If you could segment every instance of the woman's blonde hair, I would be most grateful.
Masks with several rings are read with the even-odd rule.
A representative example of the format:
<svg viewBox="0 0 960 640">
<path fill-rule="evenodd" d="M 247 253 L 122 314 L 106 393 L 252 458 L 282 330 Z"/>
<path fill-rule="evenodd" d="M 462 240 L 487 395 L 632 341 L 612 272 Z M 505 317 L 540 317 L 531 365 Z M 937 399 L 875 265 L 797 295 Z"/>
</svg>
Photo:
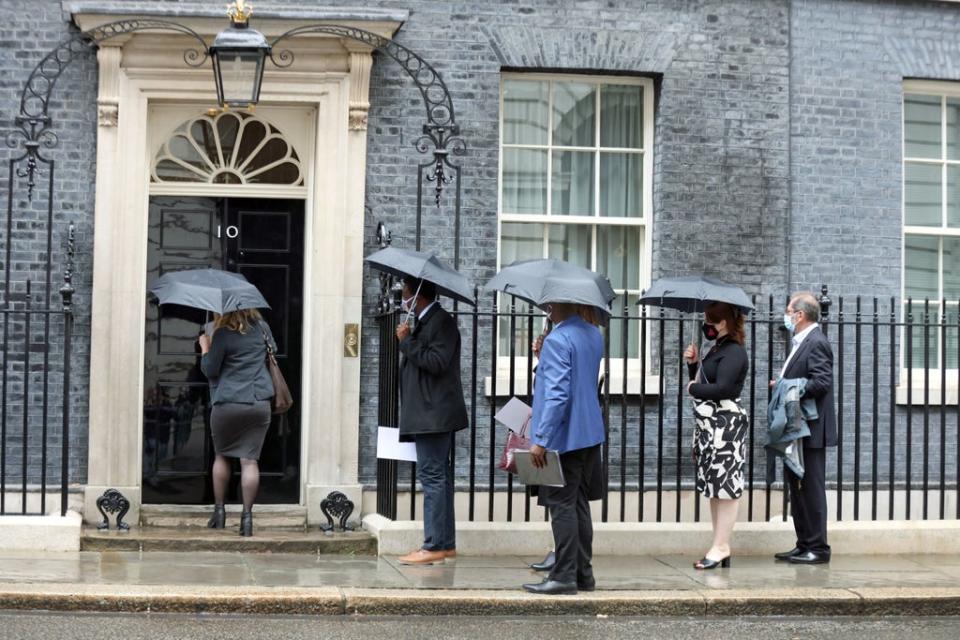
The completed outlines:
<svg viewBox="0 0 960 640">
<path fill-rule="evenodd" d="M 572 303 L 551 303 L 552 307 L 566 317 L 576 314 L 587 323 L 597 326 L 601 326 L 602 322 L 600 314 L 597 308 L 591 305 Z"/>
<path fill-rule="evenodd" d="M 595 306 L 580 304 L 577 310 L 580 317 L 586 322 L 595 326 L 599 326 L 602 324 L 600 314 Z"/>
<path fill-rule="evenodd" d="M 243 309 L 222 314 L 214 314 L 214 330 L 225 328 L 244 334 L 251 327 L 254 322 L 258 322 L 262 320 L 262 316 L 257 309 Z"/>
</svg>

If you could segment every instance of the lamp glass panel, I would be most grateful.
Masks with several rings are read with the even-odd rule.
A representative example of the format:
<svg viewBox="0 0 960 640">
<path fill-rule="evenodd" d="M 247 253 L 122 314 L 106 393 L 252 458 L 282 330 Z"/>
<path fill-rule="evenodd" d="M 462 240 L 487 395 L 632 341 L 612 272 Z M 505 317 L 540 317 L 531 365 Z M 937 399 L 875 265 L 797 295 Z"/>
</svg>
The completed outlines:
<svg viewBox="0 0 960 640">
<path fill-rule="evenodd" d="M 258 51 L 223 50 L 218 53 L 224 102 L 235 104 L 247 104 L 256 102 L 259 95 L 259 84 L 262 60 L 262 53 Z"/>
</svg>

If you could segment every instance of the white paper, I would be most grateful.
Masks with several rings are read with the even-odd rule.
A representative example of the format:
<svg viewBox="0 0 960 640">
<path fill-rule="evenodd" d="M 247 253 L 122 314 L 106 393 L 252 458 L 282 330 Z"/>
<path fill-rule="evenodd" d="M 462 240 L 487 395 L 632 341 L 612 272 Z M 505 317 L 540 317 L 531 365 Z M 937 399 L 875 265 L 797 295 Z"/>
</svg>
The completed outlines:
<svg viewBox="0 0 960 640">
<path fill-rule="evenodd" d="M 500 411 L 495 414 L 496 421 L 502 424 L 515 433 L 520 433 L 525 423 L 528 422 L 532 414 L 532 408 L 522 401 L 513 396 Z"/>
<path fill-rule="evenodd" d="M 377 449 L 377 458 L 384 459 L 388 459 L 401 460 L 413 462 L 417 461 L 415 442 L 399 442 L 399 428 L 378 426 Z"/>
</svg>

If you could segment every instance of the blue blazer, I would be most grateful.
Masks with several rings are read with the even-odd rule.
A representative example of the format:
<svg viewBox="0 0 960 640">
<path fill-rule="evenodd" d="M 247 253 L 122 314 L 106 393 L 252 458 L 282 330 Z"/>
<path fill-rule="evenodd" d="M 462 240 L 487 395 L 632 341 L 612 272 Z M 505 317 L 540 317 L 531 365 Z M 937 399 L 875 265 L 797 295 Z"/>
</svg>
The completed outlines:
<svg viewBox="0 0 960 640">
<path fill-rule="evenodd" d="M 533 403 L 531 439 L 533 443 L 561 453 L 590 447 L 603 442 L 605 437 L 602 415 L 597 393 L 597 381 L 603 354 L 603 341 L 599 329 L 576 316 L 572 316 L 555 327 L 545 338 L 537 367 Z"/>
</svg>

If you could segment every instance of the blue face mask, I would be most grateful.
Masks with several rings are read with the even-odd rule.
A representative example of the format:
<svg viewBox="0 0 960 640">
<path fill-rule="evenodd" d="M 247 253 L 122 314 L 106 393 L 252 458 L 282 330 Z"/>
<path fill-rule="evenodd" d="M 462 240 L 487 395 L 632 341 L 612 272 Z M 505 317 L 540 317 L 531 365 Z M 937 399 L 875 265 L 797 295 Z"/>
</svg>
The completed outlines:
<svg viewBox="0 0 960 640">
<path fill-rule="evenodd" d="M 785 313 L 783 317 L 783 325 L 788 331 L 792 333 L 795 331 L 796 327 L 795 323 L 793 322 L 792 315 L 794 314 Z"/>
</svg>

